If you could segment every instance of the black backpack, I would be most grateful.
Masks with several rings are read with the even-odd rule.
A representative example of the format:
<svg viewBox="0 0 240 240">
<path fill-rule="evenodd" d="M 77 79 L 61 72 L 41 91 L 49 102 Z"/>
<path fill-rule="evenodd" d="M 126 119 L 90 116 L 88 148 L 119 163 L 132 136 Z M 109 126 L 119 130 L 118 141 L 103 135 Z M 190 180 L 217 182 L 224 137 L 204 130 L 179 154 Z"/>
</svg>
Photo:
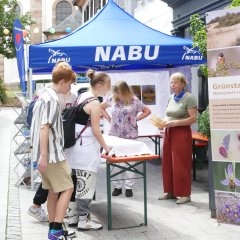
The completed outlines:
<svg viewBox="0 0 240 240">
<path fill-rule="evenodd" d="M 75 123 L 79 123 L 77 118 L 79 118 L 80 117 L 78 113 L 79 112 L 81 112 L 84 106 L 91 101 L 98 99 L 94 97 L 92 97 L 87 99 L 78 105 L 77 105 L 70 107 L 64 109 L 62 113 L 63 128 L 64 134 L 64 149 L 69 148 L 75 145 L 77 139 L 79 139 L 81 135 L 84 131 L 90 124 L 89 125 L 89 120 L 87 123 L 80 133 L 79 133 L 77 137 L 76 138 L 75 129 Z"/>
</svg>

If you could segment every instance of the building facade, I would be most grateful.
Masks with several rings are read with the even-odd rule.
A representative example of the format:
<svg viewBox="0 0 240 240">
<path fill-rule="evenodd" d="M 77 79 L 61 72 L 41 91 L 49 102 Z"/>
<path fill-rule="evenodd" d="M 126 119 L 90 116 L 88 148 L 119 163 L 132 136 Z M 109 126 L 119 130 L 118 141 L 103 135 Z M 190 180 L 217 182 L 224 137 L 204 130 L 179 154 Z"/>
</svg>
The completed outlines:
<svg viewBox="0 0 240 240">
<path fill-rule="evenodd" d="M 189 35 L 186 29 L 190 26 L 189 25 L 190 16 L 194 14 L 199 14 L 204 20 L 205 18 L 205 13 L 211 11 L 222 9 L 230 5 L 232 1 L 230 0 L 203 0 L 199 1 L 193 0 L 161 0 L 166 3 L 173 9 L 173 28 L 172 33 L 177 36 L 184 37 L 189 37 Z"/>
<path fill-rule="evenodd" d="M 36 23 L 29 28 L 26 29 L 29 31 L 29 39 L 32 44 L 36 44 L 48 41 L 53 39 L 57 39 L 64 36 L 70 32 L 74 30 L 81 25 L 82 20 L 81 13 L 78 7 L 74 6 L 73 5 L 71 0 L 17 0 L 18 5 L 17 10 L 21 16 L 27 12 L 31 12 L 31 17 Z M 7 59 L 0 55 L 0 76 L 8 87 L 14 87 L 19 81 L 16 59 Z"/>
<path fill-rule="evenodd" d="M 190 16 L 194 14 L 199 14 L 205 22 L 205 16 L 206 12 L 223 9 L 231 4 L 232 0 L 203 0 L 199 1 L 193 0 L 162 0 L 166 3 L 173 9 L 173 27 L 172 34 L 180 37 L 191 38 L 187 30 L 189 26 Z M 198 86 L 198 91 L 196 92 L 198 95 L 198 102 L 199 112 L 203 111 L 207 107 L 208 103 L 208 83 L 207 78 L 202 75 L 201 71 L 197 71 L 198 78 L 196 82 L 197 82 Z"/>
<path fill-rule="evenodd" d="M 35 44 L 59 38 L 67 34 L 66 29 L 73 30 L 89 20 L 93 16 L 109 1 L 107 0 L 18 0 L 19 11 L 21 15 L 27 12 L 31 12 L 32 19 L 37 22 L 30 28 L 30 36 L 31 44 Z M 167 34 L 171 34 L 182 37 L 190 37 L 187 31 L 189 24 L 189 19 L 192 14 L 198 13 L 204 18 L 205 12 L 214 10 L 221 9 L 230 4 L 231 0 L 203 0 L 199 1 L 193 0 L 130 0 L 114 0 L 118 5 L 141 22 L 152 28 Z M 5 83 L 9 83 L 18 82 L 18 76 L 16 60 L 11 60 L 0 58 L 0 76 L 4 79 Z M 200 81 L 201 83 L 200 89 L 206 89 L 206 82 Z M 204 95 L 202 98 L 206 100 L 208 98 Z"/>
<path fill-rule="evenodd" d="M 105 6 L 108 1 L 109 0 L 74 0 L 72 1 L 74 6 L 78 6 L 82 12 L 82 21 L 83 23 L 86 22 L 93 16 L 101 9 Z M 132 1 L 126 0 L 115 0 L 116 3 L 123 9 L 131 15 L 135 14 L 134 13 L 134 9 L 136 8 L 138 0 L 130 0 Z"/>
<path fill-rule="evenodd" d="M 18 10 L 21 15 L 27 12 L 31 12 L 32 19 L 37 23 L 30 27 L 30 38 L 31 44 L 36 44 L 65 36 L 67 28 L 73 30 L 78 27 L 83 23 L 87 21 L 101 9 L 109 0 L 18 0 Z M 145 24 L 157 30 L 159 30 L 170 35 L 172 28 L 172 11 L 166 4 L 159 0 L 115 0 L 116 3 L 127 12 Z M 16 59 L 11 60 L 0 57 L 0 77 L 2 77 L 7 85 L 11 85 L 13 83 L 19 82 Z"/>
</svg>

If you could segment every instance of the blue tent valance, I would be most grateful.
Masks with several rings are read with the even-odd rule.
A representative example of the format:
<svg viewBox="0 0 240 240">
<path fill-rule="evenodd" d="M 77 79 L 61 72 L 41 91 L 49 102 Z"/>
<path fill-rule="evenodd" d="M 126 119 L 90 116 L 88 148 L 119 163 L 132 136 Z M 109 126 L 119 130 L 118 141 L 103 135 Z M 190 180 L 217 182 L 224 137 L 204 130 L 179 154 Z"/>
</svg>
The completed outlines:
<svg viewBox="0 0 240 240">
<path fill-rule="evenodd" d="M 29 67 L 33 69 L 37 72 L 43 73 L 50 72 L 58 60 L 63 60 L 69 63 L 75 71 L 82 72 L 89 68 L 100 70 L 110 70 L 155 69 L 185 65 L 200 64 L 205 62 L 201 54 L 196 50 L 192 48 L 192 40 L 170 36 L 150 28 L 140 22 L 124 11 L 113 1 L 109 1 L 101 11 L 86 23 L 67 36 L 57 40 L 36 45 L 31 45 L 29 51 Z"/>
</svg>

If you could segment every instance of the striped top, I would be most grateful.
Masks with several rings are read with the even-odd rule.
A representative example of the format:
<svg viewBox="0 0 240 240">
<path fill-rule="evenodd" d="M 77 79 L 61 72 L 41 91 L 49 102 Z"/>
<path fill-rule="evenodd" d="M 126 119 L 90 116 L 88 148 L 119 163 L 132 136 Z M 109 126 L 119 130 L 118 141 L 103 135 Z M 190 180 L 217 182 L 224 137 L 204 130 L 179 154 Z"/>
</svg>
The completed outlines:
<svg viewBox="0 0 240 240">
<path fill-rule="evenodd" d="M 51 88 L 49 88 L 40 96 L 35 104 L 33 111 L 33 115 L 31 129 L 31 138 L 32 154 L 33 162 L 39 160 L 40 154 L 40 130 L 42 125 L 49 124 L 51 125 L 49 131 L 48 158 L 48 163 L 54 163 L 62 161 L 66 159 L 64 152 L 63 128 L 62 123 L 61 109 L 57 93 Z"/>
</svg>

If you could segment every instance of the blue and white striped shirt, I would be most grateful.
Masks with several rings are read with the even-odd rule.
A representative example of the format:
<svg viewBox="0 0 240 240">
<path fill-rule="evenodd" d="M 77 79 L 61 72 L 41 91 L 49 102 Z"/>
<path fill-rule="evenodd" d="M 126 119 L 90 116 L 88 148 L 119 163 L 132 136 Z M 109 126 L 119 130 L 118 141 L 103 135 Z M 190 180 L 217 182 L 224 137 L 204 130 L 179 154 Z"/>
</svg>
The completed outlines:
<svg viewBox="0 0 240 240">
<path fill-rule="evenodd" d="M 48 158 L 48 163 L 54 163 L 66 160 L 66 157 L 64 153 L 64 148 L 63 127 L 62 122 L 61 109 L 57 93 L 51 88 L 47 88 L 45 92 L 41 95 L 35 104 L 33 111 L 33 115 L 31 129 L 31 140 L 32 154 L 33 162 L 39 160 L 40 154 L 40 131 L 42 126 L 46 124 L 50 124 L 51 126 L 49 130 Z"/>
</svg>

